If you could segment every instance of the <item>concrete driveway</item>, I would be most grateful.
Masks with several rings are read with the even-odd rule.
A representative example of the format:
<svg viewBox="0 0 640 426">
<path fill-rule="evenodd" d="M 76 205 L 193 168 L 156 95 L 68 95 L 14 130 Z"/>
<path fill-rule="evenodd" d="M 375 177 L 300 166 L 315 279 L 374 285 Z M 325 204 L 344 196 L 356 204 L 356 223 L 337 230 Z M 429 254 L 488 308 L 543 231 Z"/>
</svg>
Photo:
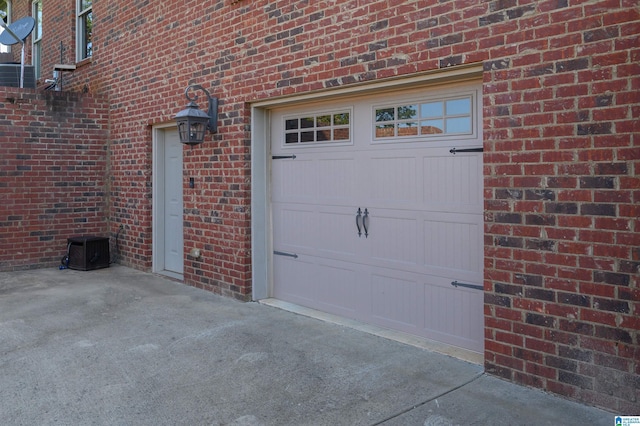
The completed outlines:
<svg viewBox="0 0 640 426">
<path fill-rule="evenodd" d="M 241 303 L 149 274 L 117 265 L 106 269 L 86 272 L 53 269 L 0 273 L 0 425 L 454 425 L 458 424 L 613 425 L 614 414 L 568 401 L 484 375 L 481 366 L 344 327 L 256 303 Z"/>
</svg>

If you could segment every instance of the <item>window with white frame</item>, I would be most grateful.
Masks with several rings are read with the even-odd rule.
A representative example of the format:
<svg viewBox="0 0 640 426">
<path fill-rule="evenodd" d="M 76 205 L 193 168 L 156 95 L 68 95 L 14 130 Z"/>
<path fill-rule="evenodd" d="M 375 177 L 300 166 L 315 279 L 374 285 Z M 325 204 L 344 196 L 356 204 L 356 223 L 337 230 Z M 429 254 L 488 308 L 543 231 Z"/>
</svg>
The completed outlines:
<svg viewBox="0 0 640 426">
<path fill-rule="evenodd" d="M 77 4 L 76 8 L 77 12 L 76 45 L 77 49 L 76 58 L 78 62 L 91 57 L 92 55 L 92 29 L 93 25 L 92 4 L 92 0 L 77 0 Z"/>
<path fill-rule="evenodd" d="M 459 96 L 421 100 L 416 102 L 382 106 L 374 108 L 374 118 L 375 124 L 374 137 L 379 140 L 388 139 L 392 141 L 404 138 L 433 138 L 445 136 L 451 136 L 472 135 L 474 130 L 473 125 L 474 104 L 473 94 Z"/>
<path fill-rule="evenodd" d="M 284 118 L 285 129 L 284 136 L 284 145 L 291 146 L 312 143 L 347 143 L 351 141 L 351 110 L 340 110 L 311 114 L 288 116 Z"/>
<path fill-rule="evenodd" d="M 42 49 L 42 31 L 43 15 L 42 0 L 34 0 L 32 3 L 32 15 L 35 20 L 35 26 L 32 35 L 32 62 L 34 69 L 36 79 L 39 79 L 41 75 Z"/>
<path fill-rule="evenodd" d="M 11 24 L 11 0 L 0 0 L 0 19 L 2 19 L 5 24 Z M 0 44 L 0 53 L 7 53 L 11 51 L 9 46 Z M 0 27 L 0 33 L 4 32 L 4 28 Z"/>
</svg>

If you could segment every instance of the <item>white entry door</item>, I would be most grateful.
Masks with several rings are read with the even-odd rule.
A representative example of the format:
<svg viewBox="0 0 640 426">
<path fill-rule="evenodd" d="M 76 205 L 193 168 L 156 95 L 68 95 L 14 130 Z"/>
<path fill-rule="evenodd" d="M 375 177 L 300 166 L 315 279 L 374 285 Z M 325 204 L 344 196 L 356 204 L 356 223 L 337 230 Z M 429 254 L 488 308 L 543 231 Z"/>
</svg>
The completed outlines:
<svg viewBox="0 0 640 426">
<path fill-rule="evenodd" d="M 184 270 L 183 237 L 183 148 L 176 129 L 165 129 L 157 131 L 154 145 L 154 271 L 180 279 Z"/>
<path fill-rule="evenodd" d="M 183 147 L 180 142 L 177 130 L 166 131 L 165 172 L 165 229 L 164 233 L 165 237 L 165 269 L 179 274 L 183 274 L 183 163 L 182 159 L 183 151 Z"/>
<path fill-rule="evenodd" d="M 424 337 L 478 352 L 483 351 L 483 229 L 482 166 L 479 87 L 475 84 L 430 90 L 417 90 L 279 109 L 272 114 L 272 192 L 274 297 L 301 305 Z"/>
</svg>

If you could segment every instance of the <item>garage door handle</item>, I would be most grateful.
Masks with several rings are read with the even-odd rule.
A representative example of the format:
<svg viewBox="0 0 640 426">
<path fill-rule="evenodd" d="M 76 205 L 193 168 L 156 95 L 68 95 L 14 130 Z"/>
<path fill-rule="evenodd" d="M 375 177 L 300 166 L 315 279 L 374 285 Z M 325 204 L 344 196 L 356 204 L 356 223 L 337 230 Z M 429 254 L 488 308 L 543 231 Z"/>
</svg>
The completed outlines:
<svg viewBox="0 0 640 426">
<path fill-rule="evenodd" d="M 368 238 L 368 221 L 369 213 L 367 208 L 365 208 L 363 217 L 362 218 L 362 224 L 364 229 L 365 237 L 366 238 Z"/>
<path fill-rule="evenodd" d="M 358 208 L 356 218 L 356 225 L 359 237 L 362 235 L 360 223 L 360 221 L 362 218 L 362 212 L 360 208 Z"/>
</svg>

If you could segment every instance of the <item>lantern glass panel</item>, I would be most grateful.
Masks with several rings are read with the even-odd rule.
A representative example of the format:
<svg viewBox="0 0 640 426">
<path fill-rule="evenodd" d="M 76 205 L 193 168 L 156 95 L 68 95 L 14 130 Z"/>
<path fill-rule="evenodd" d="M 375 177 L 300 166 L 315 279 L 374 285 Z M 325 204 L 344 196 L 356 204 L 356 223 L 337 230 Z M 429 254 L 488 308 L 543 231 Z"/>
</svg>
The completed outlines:
<svg viewBox="0 0 640 426">
<path fill-rule="evenodd" d="M 189 142 L 194 142 L 199 143 L 203 141 L 206 127 L 204 123 L 200 122 L 190 122 L 189 138 Z"/>
</svg>

